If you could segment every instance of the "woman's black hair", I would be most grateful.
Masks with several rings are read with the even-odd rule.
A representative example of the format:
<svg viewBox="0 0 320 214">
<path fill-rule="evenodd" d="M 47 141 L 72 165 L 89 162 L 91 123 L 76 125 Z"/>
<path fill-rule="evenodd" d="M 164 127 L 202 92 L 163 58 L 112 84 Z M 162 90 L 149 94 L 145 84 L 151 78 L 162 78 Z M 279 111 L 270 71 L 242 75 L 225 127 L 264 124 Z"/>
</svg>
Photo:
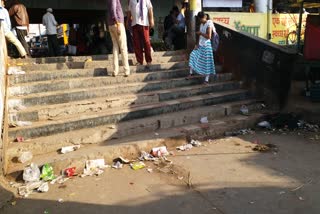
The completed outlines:
<svg viewBox="0 0 320 214">
<path fill-rule="evenodd" d="M 201 19 L 205 17 L 205 13 L 202 11 L 200 11 L 197 15 L 198 18 Z"/>
<path fill-rule="evenodd" d="M 210 15 L 209 14 L 205 14 L 207 18 L 207 20 L 210 20 Z"/>
</svg>

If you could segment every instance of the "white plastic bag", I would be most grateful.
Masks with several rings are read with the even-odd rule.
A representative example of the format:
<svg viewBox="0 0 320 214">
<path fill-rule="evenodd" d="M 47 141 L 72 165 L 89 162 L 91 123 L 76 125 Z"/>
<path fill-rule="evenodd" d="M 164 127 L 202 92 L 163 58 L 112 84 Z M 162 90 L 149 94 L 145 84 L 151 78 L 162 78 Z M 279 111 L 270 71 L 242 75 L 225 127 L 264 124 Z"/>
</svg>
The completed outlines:
<svg viewBox="0 0 320 214">
<path fill-rule="evenodd" d="M 19 162 L 21 163 L 25 163 L 32 160 L 33 156 L 31 152 L 29 151 L 25 152 L 21 153 L 21 154 L 18 159 Z"/>
<path fill-rule="evenodd" d="M 24 169 L 23 176 L 23 180 L 26 182 L 35 182 L 40 180 L 40 170 L 38 166 L 36 165 L 38 164 L 31 163 L 30 166 L 29 166 Z"/>
</svg>

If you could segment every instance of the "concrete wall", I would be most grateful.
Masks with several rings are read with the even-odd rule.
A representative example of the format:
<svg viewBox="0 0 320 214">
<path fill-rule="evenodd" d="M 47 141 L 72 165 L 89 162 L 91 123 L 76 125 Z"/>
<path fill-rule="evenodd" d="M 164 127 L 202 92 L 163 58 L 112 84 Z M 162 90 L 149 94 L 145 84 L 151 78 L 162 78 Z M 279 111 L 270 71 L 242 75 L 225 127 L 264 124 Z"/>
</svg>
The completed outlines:
<svg viewBox="0 0 320 214">
<path fill-rule="evenodd" d="M 239 31 L 226 25 L 215 23 L 216 29 L 220 36 L 220 44 L 217 57 L 223 64 L 223 69 L 233 73 L 236 80 L 237 79 L 243 81 L 245 87 L 249 89 L 256 97 L 264 99 L 270 107 L 271 106 L 277 109 L 285 107 L 288 97 L 291 81 L 291 75 L 293 71 L 294 63 L 299 55 L 293 50 L 277 45 L 265 40 Z"/>
<path fill-rule="evenodd" d="M 4 116 L 4 110 L 5 100 L 6 80 L 6 72 L 7 52 L 6 43 L 3 31 L 2 26 L 0 21 L 0 130 L 2 135 Z M 3 143 L 3 138 L 1 134 L 0 143 L 0 149 L 2 149 Z"/>
</svg>

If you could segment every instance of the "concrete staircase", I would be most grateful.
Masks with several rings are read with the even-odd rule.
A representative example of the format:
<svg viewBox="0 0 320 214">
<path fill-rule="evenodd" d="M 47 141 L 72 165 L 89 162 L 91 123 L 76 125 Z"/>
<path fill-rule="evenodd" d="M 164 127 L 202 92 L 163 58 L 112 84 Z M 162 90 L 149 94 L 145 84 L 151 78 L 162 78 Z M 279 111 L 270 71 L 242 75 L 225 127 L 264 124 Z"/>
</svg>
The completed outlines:
<svg viewBox="0 0 320 214">
<path fill-rule="evenodd" d="M 9 77 L 9 123 L 13 124 L 17 121 L 30 121 L 32 125 L 9 128 L 8 136 L 9 142 L 6 148 L 5 157 L 7 174 L 19 172 L 29 163 L 22 164 L 17 162 L 17 157 L 24 151 L 31 151 L 34 157 L 32 161 L 40 165 L 48 162 L 53 164 L 56 170 L 61 170 L 72 165 L 84 165 L 84 159 L 103 157 L 107 160 L 114 158 L 118 153 L 124 155 L 139 149 L 143 145 L 147 147 L 156 146 L 166 140 L 183 136 L 206 135 L 217 136 L 230 129 L 244 128 L 253 124 L 260 115 L 254 114 L 243 116 L 239 115 L 239 107 L 246 104 L 251 111 L 258 108 L 259 104 L 256 100 L 251 98 L 247 90 L 241 88 L 241 83 L 232 79 L 232 73 L 220 73 L 207 85 L 202 85 L 203 77 L 196 76 L 190 80 L 184 79 L 188 74 L 188 68 L 184 51 L 175 52 L 154 52 L 154 63 L 151 67 L 141 66 L 131 66 L 132 76 L 126 77 L 122 76 L 112 77 L 112 56 L 68 57 L 62 57 L 20 60 L 12 60 L 10 64 L 20 66 L 26 71 L 26 75 L 13 75 Z M 63 155 L 58 153 L 60 147 L 81 144 L 81 149 L 77 151 Z M 210 124 L 199 124 L 200 118 L 205 116 L 209 118 Z M 131 65 L 135 63 L 134 55 L 129 55 Z M 17 137 L 23 137 L 25 142 L 16 142 Z M 129 145 L 135 142 L 136 146 L 132 149 Z"/>
</svg>

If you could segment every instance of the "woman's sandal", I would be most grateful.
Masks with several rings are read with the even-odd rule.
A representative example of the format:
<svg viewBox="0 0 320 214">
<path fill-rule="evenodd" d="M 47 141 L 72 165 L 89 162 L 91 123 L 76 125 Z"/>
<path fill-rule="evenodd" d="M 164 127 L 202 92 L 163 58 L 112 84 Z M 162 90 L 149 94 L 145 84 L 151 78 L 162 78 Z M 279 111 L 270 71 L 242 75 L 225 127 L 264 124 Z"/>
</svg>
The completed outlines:
<svg viewBox="0 0 320 214">
<path fill-rule="evenodd" d="M 190 74 L 184 79 L 189 80 L 194 76 L 196 76 L 194 74 Z"/>
</svg>

